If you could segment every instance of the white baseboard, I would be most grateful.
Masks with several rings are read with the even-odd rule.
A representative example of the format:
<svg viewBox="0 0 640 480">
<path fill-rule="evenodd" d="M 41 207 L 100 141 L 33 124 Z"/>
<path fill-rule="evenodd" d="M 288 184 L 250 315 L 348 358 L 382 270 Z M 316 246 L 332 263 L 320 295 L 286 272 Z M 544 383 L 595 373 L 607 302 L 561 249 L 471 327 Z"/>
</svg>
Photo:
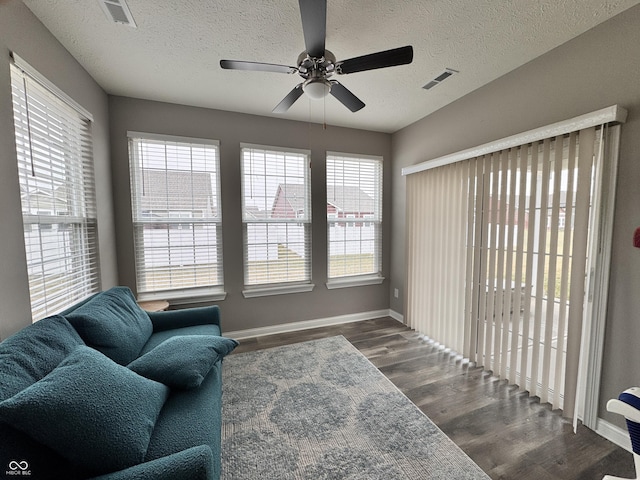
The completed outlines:
<svg viewBox="0 0 640 480">
<path fill-rule="evenodd" d="M 597 418 L 596 423 L 596 433 L 597 433 L 608 440 L 632 453 L 631 441 L 628 432 L 625 430 L 601 418 Z"/>
<path fill-rule="evenodd" d="M 326 326 L 349 323 L 379 318 L 389 316 L 397 320 L 399 319 L 392 315 L 389 309 L 357 313 L 304 321 L 276 325 L 235 331 L 223 332 L 224 336 L 240 340 L 255 337 L 297 331 Z M 400 315 L 395 312 L 396 315 Z"/>
<path fill-rule="evenodd" d="M 404 319 L 403 315 L 395 311 L 390 309 L 389 312 L 389 316 L 394 319 L 402 323 L 404 323 Z"/>
</svg>

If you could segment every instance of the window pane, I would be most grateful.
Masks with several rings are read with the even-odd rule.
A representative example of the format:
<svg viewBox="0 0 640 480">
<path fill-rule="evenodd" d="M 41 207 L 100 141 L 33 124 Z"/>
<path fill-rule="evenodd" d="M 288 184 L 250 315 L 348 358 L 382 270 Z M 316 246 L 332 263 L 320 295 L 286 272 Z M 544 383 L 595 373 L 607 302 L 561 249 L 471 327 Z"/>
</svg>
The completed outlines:
<svg viewBox="0 0 640 480">
<path fill-rule="evenodd" d="M 308 153 L 303 152 L 278 151 L 259 148 L 243 147 L 242 152 L 242 164 L 243 218 L 245 226 L 245 285 L 250 286 L 292 282 L 309 282 L 311 278 L 310 255 L 310 227 L 311 219 Z"/>
<path fill-rule="evenodd" d="M 309 239 L 309 224 L 275 223 L 247 223 L 246 228 L 246 256 L 245 260 L 246 270 L 246 285 L 253 285 L 305 281 L 310 279 L 309 264 L 309 258 L 307 246 Z"/>
<path fill-rule="evenodd" d="M 139 293 L 145 293 L 203 287 L 218 287 L 223 285 L 222 265 L 221 216 L 219 186 L 219 159 L 217 143 L 209 141 L 179 141 L 168 136 L 160 138 L 130 138 L 130 155 L 137 280 Z"/>
<path fill-rule="evenodd" d="M 344 156 L 339 154 L 328 154 L 327 159 L 327 209 L 328 231 L 328 278 L 363 275 L 381 275 L 381 233 L 382 211 L 382 158 Z"/>
<path fill-rule="evenodd" d="M 33 321 L 60 311 L 100 289 L 98 262 L 95 195 L 90 121 L 13 64 L 11 74 L 18 171 L 20 184 L 26 254 Z"/>
</svg>

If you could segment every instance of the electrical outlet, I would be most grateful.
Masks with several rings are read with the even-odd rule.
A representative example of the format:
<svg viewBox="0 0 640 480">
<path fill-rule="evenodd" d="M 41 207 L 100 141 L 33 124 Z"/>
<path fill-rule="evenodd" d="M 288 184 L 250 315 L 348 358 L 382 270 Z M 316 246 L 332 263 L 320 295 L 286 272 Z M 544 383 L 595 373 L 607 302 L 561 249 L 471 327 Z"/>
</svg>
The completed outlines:
<svg viewBox="0 0 640 480">
<path fill-rule="evenodd" d="M 394 297 L 397 298 L 399 297 L 399 292 L 398 288 L 395 288 L 394 291 Z"/>
</svg>

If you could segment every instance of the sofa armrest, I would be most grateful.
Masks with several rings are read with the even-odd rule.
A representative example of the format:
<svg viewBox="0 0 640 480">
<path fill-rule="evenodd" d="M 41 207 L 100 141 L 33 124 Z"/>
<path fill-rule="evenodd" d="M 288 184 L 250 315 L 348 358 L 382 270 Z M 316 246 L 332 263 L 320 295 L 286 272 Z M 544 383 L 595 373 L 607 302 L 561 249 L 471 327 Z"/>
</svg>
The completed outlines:
<svg viewBox="0 0 640 480">
<path fill-rule="evenodd" d="M 212 324 L 220 327 L 220 311 L 217 305 L 212 306 L 198 307 L 156 312 L 148 312 L 153 325 L 153 331 L 155 332 L 191 326 Z"/>
<path fill-rule="evenodd" d="M 212 451 L 208 445 L 200 445 L 168 456 L 133 466 L 123 470 L 96 477 L 90 480 L 217 480 L 218 476 L 214 472 Z"/>
</svg>

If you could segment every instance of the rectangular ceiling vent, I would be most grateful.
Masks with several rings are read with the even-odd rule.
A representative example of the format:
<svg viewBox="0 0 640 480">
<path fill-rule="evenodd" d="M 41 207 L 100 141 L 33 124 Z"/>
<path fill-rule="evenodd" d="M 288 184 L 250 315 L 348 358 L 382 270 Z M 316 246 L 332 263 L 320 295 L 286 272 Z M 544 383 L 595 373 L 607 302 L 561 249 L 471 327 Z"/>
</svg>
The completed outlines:
<svg viewBox="0 0 640 480">
<path fill-rule="evenodd" d="M 123 24 L 137 29 L 137 27 L 130 10 L 125 0 L 98 0 L 98 2 L 108 19 L 116 23 Z"/>
<path fill-rule="evenodd" d="M 426 90 L 430 90 L 431 89 L 445 80 L 455 74 L 460 72 L 446 67 L 445 71 L 423 86 L 422 88 Z"/>
</svg>

